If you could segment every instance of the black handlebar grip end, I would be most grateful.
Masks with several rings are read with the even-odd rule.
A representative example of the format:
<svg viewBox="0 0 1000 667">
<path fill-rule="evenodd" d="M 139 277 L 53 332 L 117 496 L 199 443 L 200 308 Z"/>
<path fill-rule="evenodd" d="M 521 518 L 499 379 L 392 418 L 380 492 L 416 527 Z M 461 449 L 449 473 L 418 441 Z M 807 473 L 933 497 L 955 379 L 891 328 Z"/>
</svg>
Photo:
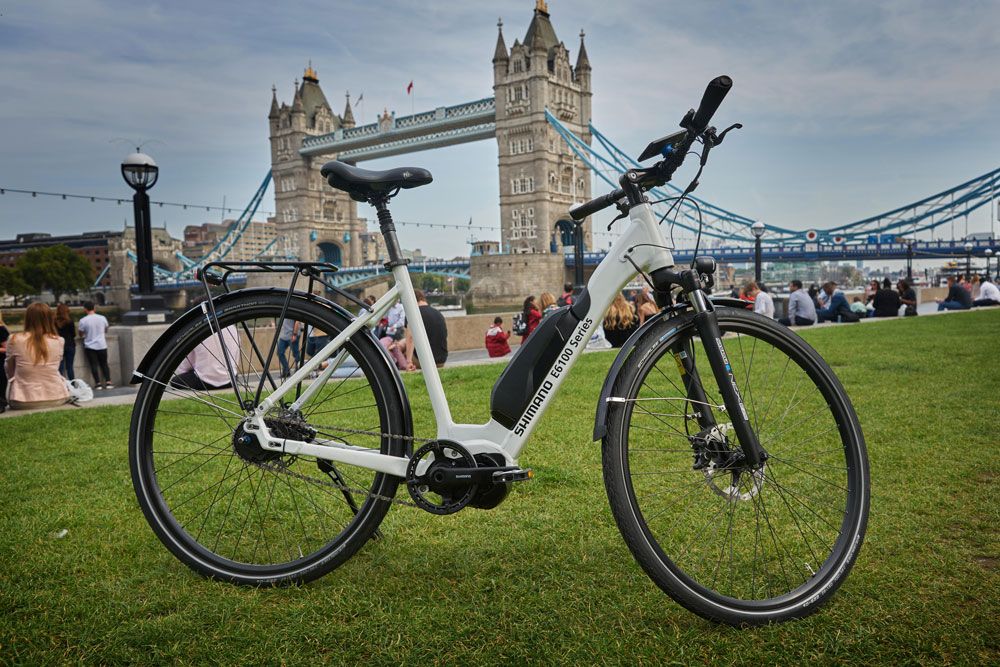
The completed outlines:
<svg viewBox="0 0 1000 667">
<path fill-rule="evenodd" d="M 691 122 L 691 129 L 699 133 L 705 129 L 731 88 L 733 83 L 729 76 L 721 75 L 712 80 L 708 85 L 699 106 Z"/>
</svg>

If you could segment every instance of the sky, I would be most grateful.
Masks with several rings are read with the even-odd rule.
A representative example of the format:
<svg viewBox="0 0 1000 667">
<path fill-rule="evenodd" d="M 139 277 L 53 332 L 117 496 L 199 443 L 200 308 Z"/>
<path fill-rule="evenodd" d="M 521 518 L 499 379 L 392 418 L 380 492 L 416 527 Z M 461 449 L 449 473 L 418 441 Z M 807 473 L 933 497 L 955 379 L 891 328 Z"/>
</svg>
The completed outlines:
<svg viewBox="0 0 1000 667">
<path fill-rule="evenodd" d="M 725 72 L 735 84 L 714 122 L 720 126 L 739 121 L 746 125 L 713 154 L 697 193 L 715 204 L 774 225 L 798 229 L 821 228 L 857 220 L 927 196 L 1000 166 L 1000 2 L 840 1 L 835 3 L 549 0 L 553 25 L 575 61 L 582 27 L 593 71 L 593 124 L 622 148 L 637 154 L 652 139 L 673 131 L 686 109 L 697 104 L 708 80 Z M 0 0 L 0 187 L 130 197 L 119 172 L 120 160 L 141 141 L 162 169 L 151 199 L 243 207 L 270 168 L 267 115 L 274 83 L 280 100 L 290 104 L 294 83 L 310 60 L 335 113 L 342 113 L 345 93 L 364 94 L 364 106 L 354 109 L 358 123 L 371 122 L 384 107 L 402 114 L 492 96 L 492 57 L 500 15 L 508 45 L 523 36 L 532 15 L 534 0 L 388 2 L 188 2 Z M 362 163 L 362 167 L 422 166 L 434 173 L 433 185 L 404 193 L 392 206 L 396 219 L 493 227 L 476 235 L 499 239 L 497 143 L 485 141 Z M 62 233 L 122 228 L 132 207 L 10 194 L 0 196 L 0 239 L 27 231 Z M 467 233 L 403 226 L 399 235 L 404 246 L 442 257 L 468 254 Z M 219 221 L 219 212 L 153 208 L 153 223 L 180 237 L 184 225 Z M 969 232 L 989 230 L 989 213 L 984 209 L 970 217 Z M 274 211 L 273 193 L 268 192 L 262 208 Z"/>
</svg>

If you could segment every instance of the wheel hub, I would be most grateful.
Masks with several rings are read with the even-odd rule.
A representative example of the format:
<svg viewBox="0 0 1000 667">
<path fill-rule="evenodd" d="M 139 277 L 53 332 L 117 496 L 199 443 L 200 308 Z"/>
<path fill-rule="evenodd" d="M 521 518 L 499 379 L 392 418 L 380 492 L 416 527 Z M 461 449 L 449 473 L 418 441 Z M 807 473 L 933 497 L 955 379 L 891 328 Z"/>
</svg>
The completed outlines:
<svg viewBox="0 0 1000 667">
<path fill-rule="evenodd" d="M 254 433 L 246 431 L 242 422 L 233 433 L 233 447 L 238 456 L 247 461 L 253 463 L 265 463 L 273 460 L 281 456 L 280 452 L 268 450 L 264 449 L 261 445 L 258 436 Z"/>
</svg>

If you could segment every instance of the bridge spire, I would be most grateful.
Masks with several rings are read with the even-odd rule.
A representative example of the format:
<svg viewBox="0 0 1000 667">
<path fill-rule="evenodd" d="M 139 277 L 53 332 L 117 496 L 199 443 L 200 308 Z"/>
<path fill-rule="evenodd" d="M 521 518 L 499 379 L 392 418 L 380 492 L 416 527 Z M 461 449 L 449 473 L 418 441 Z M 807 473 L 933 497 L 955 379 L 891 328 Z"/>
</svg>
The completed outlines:
<svg viewBox="0 0 1000 667">
<path fill-rule="evenodd" d="M 346 127 L 354 127 L 355 122 L 350 101 L 350 94 L 348 90 L 346 93 L 346 104 L 342 119 L 342 124 Z"/>
<path fill-rule="evenodd" d="M 503 22 L 501 18 L 498 18 L 497 28 L 498 26 L 498 35 L 497 42 L 493 59 L 493 64 L 509 60 L 508 52 L 506 48 L 502 31 Z"/>
<path fill-rule="evenodd" d="M 276 86 L 272 84 L 272 100 L 269 115 L 269 119 L 274 119 L 278 118 L 279 114 L 279 108 L 276 96 Z"/>
<path fill-rule="evenodd" d="M 590 71 L 591 67 L 584 43 L 585 33 L 583 29 L 580 30 L 580 45 L 577 62 L 575 68 L 578 71 L 587 70 L 585 71 Z"/>
</svg>

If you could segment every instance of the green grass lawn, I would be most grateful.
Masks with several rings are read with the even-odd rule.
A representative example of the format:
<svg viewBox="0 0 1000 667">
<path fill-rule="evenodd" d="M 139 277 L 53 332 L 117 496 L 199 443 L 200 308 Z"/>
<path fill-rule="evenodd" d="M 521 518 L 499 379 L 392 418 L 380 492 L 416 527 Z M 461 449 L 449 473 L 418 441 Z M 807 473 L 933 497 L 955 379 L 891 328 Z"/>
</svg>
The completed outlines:
<svg viewBox="0 0 1000 667">
<path fill-rule="evenodd" d="M 386 539 L 370 543 L 346 565 L 310 585 L 283 589 L 247 589 L 201 579 L 170 555 L 150 531 L 135 501 L 127 468 L 128 406 L 66 411 L 0 419 L 0 664 L 222 662 L 226 663 L 461 664 L 535 663 L 696 664 L 713 662 L 788 665 L 811 661 L 852 663 L 997 664 L 1000 658 L 1000 396 L 1000 310 L 819 329 L 802 333 L 832 365 L 851 396 L 864 428 L 871 460 L 872 508 L 867 540 L 850 578 L 828 605 L 804 621 L 746 631 L 713 625 L 682 609 L 652 584 L 631 558 L 609 511 L 601 477 L 600 444 L 590 442 L 596 398 L 613 353 L 588 354 L 581 360 L 520 458 L 537 473 L 495 510 L 435 517 L 411 508 L 394 507 L 381 527 Z M 443 374 L 456 420 L 481 421 L 487 417 L 489 392 L 501 365 L 446 369 Z M 407 375 L 419 436 L 433 433 L 428 403 L 418 374 Z"/>
</svg>

